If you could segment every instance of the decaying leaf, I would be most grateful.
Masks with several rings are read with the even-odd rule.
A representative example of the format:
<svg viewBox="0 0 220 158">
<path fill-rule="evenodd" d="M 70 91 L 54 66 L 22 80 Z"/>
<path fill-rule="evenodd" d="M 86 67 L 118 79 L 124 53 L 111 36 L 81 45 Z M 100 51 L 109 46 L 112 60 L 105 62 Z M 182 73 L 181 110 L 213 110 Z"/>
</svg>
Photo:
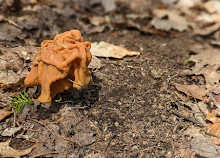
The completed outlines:
<svg viewBox="0 0 220 158">
<path fill-rule="evenodd" d="M 217 23 L 216 24 L 206 27 L 205 27 L 198 29 L 199 28 L 195 29 L 194 34 L 204 36 L 206 36 L 216 31 L 220 28 L 220 23 Z M 216 19 L 210 19 L 211 22 L 215 20 L 216 22 Z M 218 17 L 217 17 L 219 21 L 220 22 L 220 16 Z M 200 18 L 205 19 L 203 17 Z"/>
<path fill-rule="evenodd" d="M 210 101 L 209 100 L 207 96 L 206 98 L 207 91 L 198 87 L 197 85 L 183 85 L 176 83 L 174 83 L 175 86 L 177 90 L 182 92 L 184 93 L 188 96 L 192 96 L 194 98 L 205 101 L 206 102 Z"/>
<path fill-rule="evenodd" d="M 104 16 L 91 16 L 90 18 L 89 16 L 90 23 L 96 26 L 100 26 L 104 24 L 109 22 L 110 21 L 110 17 L 108 16 L 102 17 Z"/>
<path fill-rule="evenodd" d="M 219 49 L 214 48 L 210 47 L 205 47 L 207 48 L 195 49 L 191 49 L 194 53 L 198 53 L 196 55 L 192 55 L 189 60 L 190 60 L 196 63 L 195 64 L 191 69 L 192 70 L 187 70 L 183 71 L 183 74 L 190 75 L 204 75 L 205 79 L 207 84 L 213 85 L 214 84 L 219 83 L 220 77 L 220 73 L 218 70 L 220 66 L 220 53 Z"/>
<path fill-rule="evenodd" d="M 106 57 L 119 58 L 119 59 L 124 57 L 127 56 L 133 56 L 137 55 L 136 56 L 140 55 L 140 52 L 135 51 L 131 51 L 123 47 L 114 45 L 103 41 L 102 41 L 98 43 L 97 42 L 93 43 L 92 44 L 91 51 L 92 55 L 99 57 Z"/>
<path fill-rule="evenodd" d="M 100 69 L 102 65 L 101 64 L 100 58 L 99 60 L 96 56 L 94 56 L 93 54 L 92 59 L 89 65 L 88 64 L 88 68 L 92 69 L 92 70 L 96 69 Z"/>
<path fill-rule="evenodd" d="M 15 47 L 10 49 L 0 45 L 0 50 L 2 53 L 2 55 L 0 57 L 0 66 L 1 64 L 0 71 L 0 81 L 1 81 L 3 85 L 1 87 L 2 89 L 6 89 L 14 87 L 22 83 L 24 79 L 28 72 L 28 66 L 27 68 L 28 63 L 27 61 L 32 59 L 34 57 L 37 52 L 38 48 L 33 46 L 29 46 L 21 47 L 23 46 Z"/>
<path fill-rule="evenodd" d="M 211 138 L 210 138 L 206 136 L 201 132 L 201 128 L 197 127 L 189 127 L 185 132 L 184 130 L 184 135 L 191 137 L 192 139 L 190 143 L 191 145 L 191 151 L 192 151 L 197 155 L 204 157 L 219 157 L 220 155 L 220 147 L 212 142 Z"/>
<path fill-rule="evenodd" d="M 205 8 L 207 12 L 212 13 L 216 13 L 216 12 L 220 13 L 220 1 L 216 0 L 212 0 L 210 1 L 206 1 L 208 2 L 204 3 L 203 7 Z"/>
<path fill-rule="evenodd" d="M 30 153 L 32 151 L 33 147 L 33 146 L 29 148 L 21 150 L 17 150 L 9 146 L 10 140 L 6 142 L 0 142 L 0 153 L 2 157 L 9 157 L 20 158 L 20 156 L 26 155 Z"/>
<path fill-rule="evenodd" d="M 203 157 L 214 158 L 214 157 L 216 158 L 220 156 L 220 147 L 218 145 L 214 144 L 210 138 L 203 136 L 198 136 L 194 137 L 191 141 L 191 150 L 195 152 L 196 155 Z"/>
<path fill-rule="evenodd" d="M 211 99 L 212 100 L 214 104 L 217 108 L 215 112 L 215 115 L 219 117 L 220 115 L 220 84 L 215 87 L 213 88 L 212 89 L 209 94 Z"/>
<path fill-rule="evenodd" d="M 0 121 L 4 119 L 6 117 L 13 113 L 13 112 L 8 110 L 8 108 L 3 108 L 5 109 L 1 109 L 0 112 Z"/>
<path fill-rule="evenodd" d="M 92 153 L 90 154 L 85 156 L 84 158 L 105 158 L 105 156 L 99 153 Z"/>
<path fill-rule="evenodd" d="M 151 23 L 154 27 L 160 30 L 169 31 L 172 29 L 176 30 L 181 32 L 187 30 L 188 28 L 188 24 L 185 18 L 185 17 L 179 15 L 178 11 L 172 10 L 157 9 L 153 11 L 153 13 L 155 16 Z"/>
<path fill-rule="evenodd" d="M 7 128 L 0 134 L 3 136 L 11 136 L 22 129 L 22 126 L 18 127 L 12 128 Z"/>
<path fill-rule="evenodd" d="M 76 136 L 75 134 L 73 138 L 74 142 L 75 142 L 79 144 L 81 146 L 89 145 L 95 142 L 96 140 L 95 133 L 77 133 Z"/>
<path fill-rule="evenodd" d="M 217 138 L 220 137 L 220 118 L 215 116 L 215 110 L 212 110 L 212 113 L 211 111 L 208 115 L 207 113 L 206 119 L 212 122 L 212 124 L 209 124 L 205 127 L 207 127 L 207 132 L 211 133 L 217 136 L 219 136 L 217 137 L 213 136 L 210 138 L 212 138 L 214 143 L 218 145 L 220 145 L 220 138 Z"/>
</svg>

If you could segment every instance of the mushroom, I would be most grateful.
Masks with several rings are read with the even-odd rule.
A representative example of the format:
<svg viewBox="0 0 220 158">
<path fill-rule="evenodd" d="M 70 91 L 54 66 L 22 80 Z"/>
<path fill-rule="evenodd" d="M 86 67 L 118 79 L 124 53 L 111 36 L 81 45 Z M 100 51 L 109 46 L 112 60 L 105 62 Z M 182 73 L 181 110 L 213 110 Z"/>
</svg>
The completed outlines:
<svg viewBox="0 0 220 158">
<path fill-rule="evenodd" d="M 33 62 L 33 66 L 32 66 L 31 70 L 26 77 L 24 82 L 26 87 L 32 87 L 37 85 L 41 85 L 41 95 L 37 100 L 42 103 L 51 102 L 52 98 L 56 96 L 57 94 L 69 89 L 71 87 L 76 89 L 80 89 L 84 87 L 93 83 L 91 73 L 88 66 L 92 58 L 90 50 L 91 46 L 90 42 L 84 41 L 79 30 L 71 30 L 55 36 L 54 40 L 44 40 L 41 44 L 41 48 L 38 53 Z"/>
</svg>

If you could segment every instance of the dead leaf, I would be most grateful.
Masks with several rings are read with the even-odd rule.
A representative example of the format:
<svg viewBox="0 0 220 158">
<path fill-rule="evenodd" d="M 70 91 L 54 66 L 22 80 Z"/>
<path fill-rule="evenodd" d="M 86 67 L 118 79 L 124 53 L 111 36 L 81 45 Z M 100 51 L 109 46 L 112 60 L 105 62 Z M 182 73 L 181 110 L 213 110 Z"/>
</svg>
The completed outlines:
<svg viewBox="0 0 220 158">
<path fill-rule="evenodd" d="M 22 40 L 23 39 L 21 35 L 21 30 L 14 26 L 6 22 L 2 22 L 4 23 L 0 23 L 0 40 L 10 41 L 14 41 L 18 38 Z"/>
<path fill-rule="evenodd" d="M 100 58 L 99 60 L 96 56 L 94 56 L 93 54 L 92 59 L 89 65 L 88 64 L 88 68 L 93 69 L 91 70 L 100 69 L 102 65 L 101 64 Z"/>
<path fill-rule="evenodd" d="M 191 150 L 194 151 L 197 156 L 212 158 L 215 158 L 220 157 L 220 146 L 217 145 L 213 143 L 211 139 L 207 137 L 206 137 L 203 135 L 199 136 L 197 136 L 192 139 L 191 142 Z"/>
<path fill-rule="evenodd" d="M 20 150 L 15 149 L 9 146 L 10 140 L 6 142 L 0 142 L 0 153 L 2 157 L 11 157 L 20 158 L 20 156 L 26 155 L 30 153 L 32 151 L 33 147 L 33 146 L 31 147 L 26 149 Z"/>
<path fill-rule="evenodd" d="M 102 41 L 98 43 L 97 42 L 93 43 L 92 44 L 91 51 L 92 55 L 99 57 L 107 57 L 118 58 L 120 59 L 126 56 L 135 56 L 133 55 L 139 56 L 140 54 L 140 52 L 135 51 L 131 51 L 123 47 L 114 45 L 103 41 Z"/>
<path fill-rule="evenodd" d="M 209 101 L 208 97 L 206 97 L 207 91 L 198 87 L 197 85 L 183 85 L 176 83 L 174 83 L 174 85 L 178 91 L 180 91 L 184 93 L 188 96 L 192 96 L 194 98 L 207 102 Z"/>
<path fill-rule="evenodd" d="M 22 129 L 22 126 L 18 127 L 12 128 L 7 128 L 0 134 L 3 136 L 10 136 L 14 135 L 14 134 Z"/>
<path fill-rule="evenodd" d="M 90 145 L 91 144 L 95 142 L 96 140 L 95 133 L 78 133 L 74 135 L 73 138 L 74 142 L 78 143 L 80 146 Z"/>
<path fill-rule="evenodd" d="M 215 112 L 215 115 L 219 117 L 220 115 L 220 84 L 211 89 L 209 93 L 210 97 L 214 104 L 217 108 Z"/>
<path fill-rule="evenodd" d="M 190 49 L 197 55 L 192 55 L 189 60 L 195 62 L 195 64 L 191 69 L 185 70 L 184 69 L 183 74 L 188 75 L 201 75 L 201 74 L 205 77 L 206 83 L 212 85 L 218 83 L 219 83 L 220 77 L 220 73 L 218 70 L 220 66 L 220 53 L 219 49 L 214 48 L 210 46 L 206 46 L 205 48 L 194 49 Z M 192 47 L 195 48 L 196 46 Z"/>
<path fill-rule="evenodd" d="M 116 0 L 101 0 L 101 3 L 105 10 L 105 13 L 110 12 L 116 10 L 117 6 L 116 8 Z"/>
<path fill-rule="evenodd" d="M 106 157 L 99 153 L 92 153 L 88 155 L 87 155 L 84 157 L 82 158 L 104 158 Z"/>
<path fill-rule="evenodd" d="M 6 117 L 13 113 L 13 112 L 8 110 L 8 108 L 3 108 L 5 109 L 1 109 L 0 112 L 0 121 L 4 119 Z"/>
<path fill-rule="evenodd" d="M 0 22 L 3 21 L 5 17 L 3 16 L 5 15 L 0 14 Z"/>
<path fill-rule="evenodd" d="M 216 24 L 206 27 L 205 27 L 198 29 L 193 29 L 195 30 L 194 33 L 196 35 L 206 36 L 211 34 L 216 31 L 220 28 L 220 23 L 216 23 Z"/>
<path fill-rule="evenodd" d="M 167 10 L 161 9 L 157 9 L 153 11 L 154 17 L 152 21 L 151 20 L 151 25 L 152 25 L 157 29 L 166 31 L 170 31 L 172 29 L 176 30 L 181 32 L 187 30 L 188 28 L 188 24 L 186 19 L 185 18 L 185 17 L 179 15 L 178 11 L 174 10 Z"/>
<path fill-rule="evenodd" d="M 207 124 L 207 132 L 208 132 L 217 136 L 220 137 L 220 118 L 215 116 L 215 110 L 212 110 L 206 117 L 206 119 L 212 122 L 212 124 Z M 213 136 L 210 138 L 212 138 L 214 143 L 218 145 L 220 145 L 220 138 L 218 138 Z"/>
<path fill-rule="evenodd" d="M 216 13 L 216 12 L 220 13 L 220 1 L 216 0 L 210 0 L 212 1 L 207 1 L 207 2 L 203 4 L 203 6 L 206 10 L 207 12 L 212 13 Z"/>
<path fill-rule="evenodd" d="M 109 22 L 110 21 L 110 17 L 108 16 L 102 17 L 104 16 L 93 16 L 89 17 L 89 19 L 90 23 L 96 26 L 100 26 Z"/>
</svg>

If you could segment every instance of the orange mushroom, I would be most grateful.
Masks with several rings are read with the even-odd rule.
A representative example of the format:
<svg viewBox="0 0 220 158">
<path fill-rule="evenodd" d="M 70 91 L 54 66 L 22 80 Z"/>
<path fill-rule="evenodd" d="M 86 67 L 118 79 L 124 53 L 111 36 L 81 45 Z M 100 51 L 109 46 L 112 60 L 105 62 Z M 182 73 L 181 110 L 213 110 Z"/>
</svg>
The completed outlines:
<svg viewBox="0 0 220 158">
<path fill-rule="evenodd" d="M 91 46 L 90 42 L 85 41 L 81 35 L 80 31 L 76 30 L 72 30 L 55 36 L 54 40 L 46 40 L 41 43 L 41 48 L 38 53 L 35 59 L 34 58 L 32 69 L 26 77 L 24 82 L 27 87 L 32 87 L 37 85 L 41 85 L 41 95 L 37 100 L 42 103 L 51 102 L 52 98 L 56 96 L 57 94 L 69 89 L 71 87 L 76 89 L 80 89 L 85 86 L 92 84 L 92 80 L 91 73 L 88 67 L 92 57 L 90 50 Z"/>
</svg>

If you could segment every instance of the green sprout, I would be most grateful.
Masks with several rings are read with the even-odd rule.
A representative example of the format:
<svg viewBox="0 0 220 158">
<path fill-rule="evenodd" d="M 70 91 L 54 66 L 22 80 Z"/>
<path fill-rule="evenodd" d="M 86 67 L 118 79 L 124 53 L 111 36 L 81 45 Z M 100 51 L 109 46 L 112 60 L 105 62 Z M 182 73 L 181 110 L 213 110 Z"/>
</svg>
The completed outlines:
<svg viewBox="0 0 220 158">
<path fill-rule="evenodd" d="M 186 61 L 185 59 L 184 65 L 186 65 L 191 62 L 193 61 L 188 59 Z"/>
<path fill-rule="evenodd" d="M 55 102 L 60 103 L 69 103 L 73 104 L 73 101 L 69 100 L 65 101 L 61 101 L 63 100 L 60 94 L 58 94 L 59 98 L 58 100 L 55 100 Z"/>
<path fill-rule="evenodd" d="M 8 108 L 12 108 L 16 110 L 14 111 L 17 113 L 22 113 L 23 108 L 26 104 L 28 106 L 34 103 L 32 99 L 28 96 L 26 92 L 21 93 L 20 91 L 19 95 L 14 95 L 13 97 L 9 97 L 10 101 L 8 102 L 12 105 Z"/>
</svg>

